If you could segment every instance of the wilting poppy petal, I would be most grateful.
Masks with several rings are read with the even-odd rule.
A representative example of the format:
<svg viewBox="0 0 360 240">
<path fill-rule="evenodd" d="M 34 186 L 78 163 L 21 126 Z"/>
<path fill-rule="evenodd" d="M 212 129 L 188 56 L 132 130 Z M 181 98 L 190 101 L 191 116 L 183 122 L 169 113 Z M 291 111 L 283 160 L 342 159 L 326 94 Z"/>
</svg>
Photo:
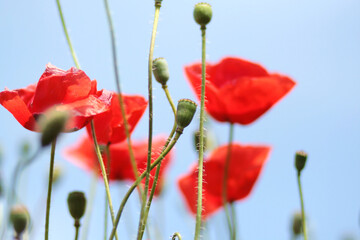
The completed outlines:
<svg viewBox="0 0 360 240">
<path fill-rule="evenodd" d="M 109 179 L 113 181 L 116 180 L 130 180 L 134 182 L 135 178 L 129 155 L 127 142 L 125 141 L 119 143 L 110 145 L 110 157 L 111 159 Z M 87 136 L 82 138 L 78 144 L 65 150 L 65 155 L 66 159 L 78 166 L 86 170 L 97 171 L 101 177 L 101 173 L 97 157 L 94 148 L 93 140 Z M 133 141 L 132 146 L 138 170 L 139 175 L 143 173 L 146 169 L 147 159 L 147 139 L 140 141 Z M 172 158 L 172 151 L 163 159 L 159 176 L 159 180 L 154 194 L 158 195 L 161 191 L 163 183 L 164 174 Z M 165 136 L 156 136 L 153 140 L 153 145 L 152 163 L 159 156 L 162 148 L 166 141 Z M 156 169 L 151 170 L 150 186 L 152 187 L 153 179 Z M 104 164 L 107 165 L 107 157 L 104 151 L 102 153 Z"/>
<path fill-rule="evenodd" d="M 66 131 L 70 131 L 77 130 L 83 127 L 96 115 L 108 111 L 112 95 L 108 92 L 101 91 L 97 92 L 96 87 L 96 81 L 91 81 L 89 77 L 81 70 L 73 68 L 67 71 L 62 70 L 48 63 L 45 71 L 37 84 L 34 84 L 22 89 L 12 90 L 14 91 L 6 90 L 0 93 L 0 103 L 13 114 L 17 121 L 27 129 L 33 131 L 38 131 L 36 124 L 38 117 L 51 107 L 55 107 L 58 109 L 68 110 L 72 117 L 66 127 Z"/>
<path fill-rule="evenodd" d="M 260 146 L 242 145 L 235 143 L 232 144 L 229 169 L 227 183 L 227 201 L 231 202 L 243 199 L 249 195 L 255 183 L 270 152 L 270 147 L 266 146 Z M 204 163 L 203 206 L 203 218 L 205 219 L 215 211 L 222 207 L 223 203 L 222 197 L 223 187 L 223 181 L 226 157 L 228 149 L 228 145 L 224 145 L 214 150 Z M 195 214 L 196 209 L 197 194 L 195 190 L 197 185 L 197 168 L 196 166 L 191 169 L 189 173 L 180 178 L 178 182 L 181 191 L 191 211 Z"/>
<path fill-rule="evenodd" d="M 239 123 L 244 125 L 252 123 L 268 110 L 294 87 L 295 82 L 288 77 L 277 74 L 270 74 L 261 66 L 257 64 L 237 58 L 226 57 L 216 64 L 211 64 L 207 63 L 206 78 L 206 99 L 205 106 L 208 113 L 217 120 L 223 122 Z M 191 65 L 185 66 L 185 73 L 199 100 L 201 95 L 201 63 L 196 63 Z"/>
<path fill-rule="evenodd" d="M 123 141 L 126 137 L 125 131 L 124 120 L 122 116 L 121 110 L 118 98 L 118 94 L 112 93 L 113 97 L 111 103 L 109 111 L 105 112 L 94 117 L 94 123 L 96 135 L 98 142 L 105 145 L 111 143 L 115 143 Z M 129 130 L 130 134 L 134 129 L 137 124 L 145 111 L 147 106 L 147 101 L 142 96 L 134 95 L 123 95 L 123 98 L 126 112 L 126 116 L 128 121 Z M 88 133 L 91 137 L 91 127 L 87 126 Z"/>
</svg>

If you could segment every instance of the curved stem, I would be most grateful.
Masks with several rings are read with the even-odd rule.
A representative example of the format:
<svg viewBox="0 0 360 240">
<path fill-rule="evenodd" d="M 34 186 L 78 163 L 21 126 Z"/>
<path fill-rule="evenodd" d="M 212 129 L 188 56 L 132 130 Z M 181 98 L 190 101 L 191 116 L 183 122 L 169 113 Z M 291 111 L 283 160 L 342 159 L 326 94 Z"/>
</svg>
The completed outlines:
<svg viewBox="0 0 360 240">
<path fill-rule="evenodd" d="M 148 216 L 150 208 L 155 191 L 157 184 L 160 171 L 161 167 L 161 161 L 157 167 L 150 195 L 146 205 L 144 217 L 143 224 L 138 230 L 138 239 L 142 239 Z M 176 122 L 176 109 L 170 94 L 166 85 L 163 85 L 162 87 L 165 93 L 169 103 L 173 111 L 174 115 L 174 122 L 172 130 L 164 146 L 163 147 L 162 151 L 164 151 L 170 142 L 172 138 L 175 133 L 177 125 Z"/>
<path fill-rule="evenodd" d="M 70 51 L 76 67 L 79 69 L 80 69 L 80 65 L 78 61 L 77 57 L 72 45 L 70 37 L 68 33 L 68 31 L 65 22 L 61 7 L 60 0 L 56 0 L 59 14 L 61 19 L 62 25 L 66 38 Z"/>
<path fill-rule="evenodd" d="M 52 142 L 51 147 L 50 168 L 49 170 L 48 189 L 47 199 L 46 210 L 45 230 L 45 240 L 48 240 L 49 230 L 50 211 L 51 195 L 53 178 L 54 160 L 56 143 L 56 139 Z"/>
<path fill-rule="evenodd" d="M 172 240 L 176 240 L 174 239 L 178 238 L 178 240 L 182 240 L 182 238 L 180 234 L 181 233 L 175 232 L 172 236 Z"/>
<path fill-rule="evenodd" d="M 197 206 L 197 211 L 196 218 L 195 233 L 194 240 L 198 240 L 200 236 L 201 223 L 202 219 L 202 194 L 203 172 L 203 166 L 204 144 L 204 111 L 205 89 L 206 67 L 206 27 L 202 25 L 201 29 L 202 43 L 202 76 L 201 95 L 200 118 L 200 125 L 199 129 L 200 133 L 199 153 L 198 168 L 198 183 Z"/>
<path fill-rule="evenodd" d="M 121 203 L 118 211 L 117 214 L 109 240 L 112 240 L 116 231 L 116 229 L 120 220 L 124 207 L 128 199 L 132 193 L 133 191 L 146 175 L 146 172 L 143 172 L 136 180 L 129 189 L 125 195 Z M 181 133 L 177 132 L 174 138 L 165 151 L 163 151 L 160 155 L 151 165 L 150 170 L 154 169 L 163 159 L 170 151 L 176 143 L 180 137 Z"/>
<path fill-rule="evenodd" d="M 113 224 L 114 224 L 115 219 L 112 202 L 109 185 L 107 177 L 105 168 L 102 157 L 100 149 L 97 140 L 94 125 L 93 120 L 91 120 L 91 130 L 94 143 L 95 147 L 96 154 L 99 162 L 103 178 L 108 201 L 111 217 Z M 117 240 L 118 239 L 117 234 L 115 236 Z"/>
<path fill-rule="evenodd" d="M 96 194 L 97 182 L 98 176 L 96 172 L 94 172 L 93 175 L 91 182 L 90 188 L 89 199 L 88 207 L 87 208 L 84 222 L 82 230 L 82 240 L 86 240 L 88 235 L 90 221 L 91 219 L 91 215 L 94 203 L 95 196 Z"/>
<path fill-rule="evenodd" d="M 107 195 L 105 192 L 105 205 L 104 222 L 104 240 L 108 239 L 107 238 L 108 214 L 108 206 Z M 109 178 L 111 169 L 111 163 L 110 148 L 109 150 L 110 144 L 107 144 L 105 148 L 105 151 L 107 159 L 107 174 L 106 176 L 109 182 Z"/>
<path fill-rule="evenodd" d="M 300 178 L 300 171 L 298 171 L 297 178 L 299 190 L 300 199 L 301 203 L 301 207 L 302 221 L 302 226 L 304 238 L 304 240 L 307 240 L 307 238 L 306 224 L 305 215 L 304 205 L 302 189 Z"/>
<path fill-rule="evenodd" d="M 122 116 L 124 122 L 125 134 L 126 136 L 129 153 L 130 159 L 134 174 L 135 178 L 139 177 L 138 176 L 138 171 L 132 147 L 131 137 L 129 127 L 128 120 L 126 116 L 126 111 L 121 89 L 119 73 L 116 53 L 117 53 L 116 41 L 114 29 L 108 0 L 104 0 L 105 7 L 109 26 L 111 38 L 112 53 L 113 63 L 114 72 L 116 85 L 118 94 L 119 94 L 118 98 Z"/>
<path fill-rule="evenodd" d="M 222 186 L 223 191 L 222 192 L 222 197 L 223 205 L 226 215 L 228 228 L 229 230 L 230 237 L 234 240 L 234 234 L 233 230 L 234 226 L 232 226 L 232 222 L 230 216 L 228 205 L 227 192 L 227 187 L 228 173 L 230 164 L 231 154 L 232 143 L 233 139 L 234 126 L 232 123 L 230 124 L 229 137 L 227 153 L 225 161 L 224 173 L 223 177 Z"/>
</svg>

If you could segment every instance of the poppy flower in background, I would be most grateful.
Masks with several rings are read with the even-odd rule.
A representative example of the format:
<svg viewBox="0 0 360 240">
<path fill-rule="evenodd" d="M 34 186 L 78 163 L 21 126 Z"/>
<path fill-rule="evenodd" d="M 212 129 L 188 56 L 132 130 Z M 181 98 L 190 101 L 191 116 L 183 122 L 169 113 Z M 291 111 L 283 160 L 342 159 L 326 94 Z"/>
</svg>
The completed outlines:
<svg viewBox="0 0 360 240">
<path fill-rule="evenodd" d="M 70 147 L 65 150 L 65 158 L 77 166 L 90 172 L 97 171 L 101 177 L 101 172 L 96 154 L 94 148 L 94 144 L 91 138 L 84 135 L 76 145 Z M 110 145 L 110 155 L 111 159 L 109 181 L 119 180 L 130 180 L 134 182 L 135 178 L 129 155 L 127 141 L 122 142 Z M 147 145 L 147 139 L 140 141 L 132 141 L 133 150 L 138 169 L 139 175 L 146 171 L 148 143 Z M 164 173 L 168 167 L 173 155 L 172 150 L 162 161 L 162 163 L 157 186 L 155 192 L 156 195 L 160 194 L 163 183 Z M 152 144 L 153 148 L 152 163 L 159 156 L 163 146 L 166 141 L 166 136 L 155 136 Z M 105 153 L 103 150 L 103 160 L 106 167 L 107 164 L 107 158 Z M 155 176 L 156 168 L 151 171 L 151 176 Z M 150 180 L 150 186 L 152 186 L 153 178 L 151 177 Z"/>
<path fill-rule="evenodd" d="M 237 143 L 232 143 L 231 154 L 227 183 L 227 202 L 232 202 L 246 198 L 250 193 L 253 188 L 265 162 L 269 155 L 271 148 L 268 146 L 263 146 L 241 145 Z M 222 196 L 223 188 L 223 181 L 226 157 L 228 149 L 228 145 L 223 145 L 214 150 L 204 162 L 203 195 L 203 211 L 202 216 L 204 220 L 223 206 L 223 200 Z M 177 181 L 182 194 L 191 212 L 196 214 L 197 192 L 196 193 L 198 175 L 197 166 L 193 166 L 189 173 L 183 176 Z"/>
<path fill-rule="evenodd" d="M 23 89 L 11 90 L 7 90 L 0 92 L 0 104 L 4 106 L 16 119 L 22 126 L 31 131 L 38 131 L 36 120 L 49 108 L 54 107 L 58 110 L 64 110 L 69 111 L 71 118 L 66 127 L 66 131 L 72 131 L 80 129 L 86 125 L 95 115 L 102 113 L 108 110 L 112 98 L 112 94 L 105 90 L 97 91 L 97 84 L 96 80 L 91 81 L 89 77 L 81 70 L 74 68 L 65 71 L 47 63 L 46 69 L 40 78 L 38 84 L 33 84 Z"/>
<path fill-rule="evenodd" d="M 97 140 L 98 140 L 99 144 L 104 144 L 115 143 L 123 141 L 126 137 L 124 125 L 124 120 L 122 116 L 120 105 L 118 99 L 119 95 L 115 93 L 111 93 L 113 94 L 109 111 L 107 111 L 101 114 L 97 115 L 93 118 Z M 130 133 L 133 131 L 136 125 L 144 113 L 147 107 L 147 101 L 142 96 L 134 95 L 123 95 L 123 99 L 125 107 L 128 124 Z M 89 136 L 92 136 L 91 131 L 91 126 L 88 124 L 87 129 Z"/>
<path fill-rule="evenodd" d="M 206 63 L 206 87 L 205 94 L 206 96 L 205 107 L 208 113 L 215 119 L 221 122 L 239 123 L 245 125 L 253 122 L 262 115 L 291 90 L 296 83 L 289 77 L 277 74 L 269 74 L 266 69 L 259 65 L 239 58 L 230 57 L 226 57 L 216 64 Z M 201 96 L 201 62 L 185 66 L 185 74 L 197 96 L 199 100 Z"/>
</svg>

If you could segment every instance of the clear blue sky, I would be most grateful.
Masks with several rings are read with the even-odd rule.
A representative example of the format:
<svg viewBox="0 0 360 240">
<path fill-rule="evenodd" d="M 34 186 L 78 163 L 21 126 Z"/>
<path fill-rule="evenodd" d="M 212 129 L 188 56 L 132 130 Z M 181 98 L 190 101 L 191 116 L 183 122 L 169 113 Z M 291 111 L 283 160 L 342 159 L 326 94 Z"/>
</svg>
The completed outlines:
<svg viewBox="0 0 360 240">
<path fill-rule="evenodd" d="M 236 126 L 235 140 L 244 143 L 265 143 L 273 146 L 272 154 L 251 196 L 236 205 L 241 240 L 267 239 L 286 240 L 290 238 L 289 231 L 291 214 L 300 207 L 292 156 L 296 150 L 303 149 L 309 153 L 308 163 L 303 175 L 305 202 L 312 239 L 340 240 L 343 234 L 350 233 L 360 238 L 359 222 L 360 208 L 359 172 L 360 124 L 360 67 L 360 0 L 307 0 L 299 1 L 277 0 L 224 0 L 220 1 L 209 1 L 213 7 L 213 18 L 208 27 L 207 59 L 214 62 L 227 55 L 242 57 L 262 64 L 270 71 L 290 75 L 298 84 L 294 90 L 257 122 L 247 127 Z M 49 62 L 65 70 L 74 65 L 60 24 L 55 1 L 33 0 L 29 1 L 0 1 L 0 88 L 21 88 L 37 81 Z M 83 70 L 93 79 L 97 79 L 99 87 L 115 90 L 110 48 L 110 41 L 104 6 L 101 0 L 76 1 L 62 0 L 63 10 L 73 43 Z M 154 9 L 152 0 L 144 1 L 110 1 L 116 29 L 120 72 L 124 93 L 147 94 L 147 59 Z M 184 77 L 182 67 L 186 64 L 200 60 L 200 32 L 192 17 L 193 6 L 197 1 L 172 1 L 163 0 L 154 57 L 164 57 L 168 60 L 171 76 L 169 88 L 174 99 L 195 98 Z M 159 222 L 164 240 L 175 231 L 180 231 L 184 239 L 192 239 L 194 230 L 194 218 L 188 214 L 175 183 L 179 175 L 186 172 L 196 159 L 196 155 L 192 148 L 192 131 L 197 128 L 197 122 L 193 122 L 176 147 L 176 156 L 169 172 L 165 195 L 154 203 L 151 213 L 152 223 Z M 74 234 L 73 224 L 66 207 L 67 192 L 78 189 L 88 193 L 91 176 L 65 161 L 62 152 L 65 147 L 74 143 L 84 131 L 72 134 L 64 134 L 59 141 L 55 161 L 65 169 L 64 178 L 53 194 L 50 229 L 50 239 L 72 239 Z M 4 151 L 4 167 L 2 173 L 7 182 L 16 162 L 20 143 L 26 138 L 37 146 L 38 134 L 27 131 L 16 121 L 8 111 L 0 107 L 0 143 Z M 49 151 L 42 153 L 37 163 L 30 167 L 22 179 L 23 197 L 33 216 L 39 215 L 35 239 L 43 238 L 44 214 L 36 209 L 46 188 Z M 167 133 L 172 127 L 172 116 L 161 88 L 154 83 L 155 107 L 154 133 Z M 104 188 L 99 180 L 89 239 L 101 239 L 103 232 Z M 133 198 L 123 217 L 130 223 L 121 222 L 121 239 L 130 239 L 136 232 L 139 209 L 137 199 Z M 224 215 L 220 211 L 208 223 L 210 239 L 218 239 L 227 235 Z M 226 142 L 228 125 L 212 122 L 220 144 Z M 119 203 L 128 183 L 112 185 L 115 207 Z M 146 138 L 147 126 L 147 113 L 133 134 L 135 139 Z"/>
</svg>

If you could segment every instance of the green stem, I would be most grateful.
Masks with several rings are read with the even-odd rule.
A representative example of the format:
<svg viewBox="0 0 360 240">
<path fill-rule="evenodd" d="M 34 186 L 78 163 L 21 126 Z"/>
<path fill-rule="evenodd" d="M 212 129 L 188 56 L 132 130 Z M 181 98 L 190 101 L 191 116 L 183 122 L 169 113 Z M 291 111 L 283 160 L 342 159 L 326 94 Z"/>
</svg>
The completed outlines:
<svg viewBox="0 0 360 240">
<path fill-rule="evenodd" d="M 51 197 L 52 186 L 53 178 L 54 160 L 56 143 L 56 139 L 52 141 L 51 148 L 50 166 L 49 170 L 48 189 L 47 199 L 46 210 L 45 231 L 45 240 L 48 240 L 49 230 L 50 211 Z"/>
<path fill-rule="evenodd" d="M 229 229 L 230 238 L 234 240 L 233 226 L 232 225 L 229 211 L 228 206 L 227 189 L 227 185 L 228 175 L 230 163 L 231 155 L 231 151 L 234 132 L 234 126 L 231 122 L 230 126 L 229 133 L 228 147 L 225 161 L 224 174 L 222 184 L 222 189 L 223 189 L 222 193 L 222 197 L 223 205 L 225 212 L 227 220 L 228 229 Z"/>
<path fill-rule="evenodd" d="M 176 240 L 174 239 L 178 238 L 178 240 L 182 240 L 182 238 L 180 234 L 181 233 L 175 232 L 172 236 L 172 240 Z"/>
<path fill-rule="evenodd" d="M 300 171 L 298 171 L 297 176 L 299 190 L 301 205 L 302 222 L 302 226 L 304 238 L 304 240 L 307 240 L 307 238 L 306 224 L 305 215 L 304 205 L 302 189 L 300 178 Z"/>
<path fill-rule="evenodd" d="M 204 145 L 204 141 L 203 137 L 204 133 L 204 111 L 205 89 L 206 67 L 206 27 L 201 25 L 202 47 L 202 76 L 201 95 L 200 118 L 200 128 L 199 126 L 200 134 L 199 152 L 198 169 L 198 183 L 197 206 L 197 212 L 196 217 L 195 234 L 194 239 L 197 240 L 200 238 L 200 233 L 202 217 L 202 194 L 203 172 L 203 165 Z"/>
<path fill-rule="evenodd" d="M 138 230 L 138 240 L 142 239 L 148 216 L 155 190 L 157 184 L 160 171 L 161 167 L 161 161 L 157 167 L 150 195 L 146 205 L 145 212 L 143 219 L 143 223 Z M 164 151 L 170 142 L 172 138 L 175 133 L 177 125 L 176 122 L 176 109 L 170 94 L 166 85 L 163 85 L 162 87 L 165 93 L 169 103 L 173 111 L 174 115 L 174 122 L 172 130 L 164 146 L 163 147 L 162 151 Z"/>
<path fill-rule="evenodd" d="M 96 172 L 94 172 L 93 175 L 91 182 L 90 188 L 89 199 L 88 207 L 87 208 L 84 222 L 82 230 L 82 240 L 86 240 L 88 235 L 90 222 L 91 218 L 91 215 L 94 204 L 94 201 L 96 193 L 97 184 L 98 176 Z"/>
<path fill-rule="evenodd" d="M 60 1 L 61 0 L 56 0 L 59 14 L 61 19 L 62 25 L 66 38 L 70 51 L 76 67 L 79 69 L 80 69 L 80 65 L 78 61 L 77 57 L 72 45 L 70 37 L 68 33 L 68 31 L 65 22 L 61 6 Z"/>
<path fill-rule="evenodd" d="M 126 116 L 126 111 L 121 89 L 119 73 L 117 59 L 117 54 L 116 56 L 117 51 L 115 33 L 109 5 L 108 0 L 104 0 L 105 7 L 109 26 L 111 38 L 112 53 L 113 63 L 114 72 L 116 85 L 118 94 L 119 94 L 118 98 L 122 116 L 124 122 L 125 134 L 126 136 L 129 153 L 130 159 L 134 174 L 135 178 L 139 177 L 138 176 L 138 171 L 135 158 L 132 147 L 132 143 L 131 138 L 129 127 L 128 120 Z"/>
<path fill-rule="evenodd" d="M 139 225 L 139 230 L 144 223 L 145 208 L 146 204 L 148 191 L 149 186 L 150 171 L 152 152 L 152 144 L 153 122 L 153 107 L 152 84 L 152 74 L 153 56 L 155 41 L 160 10 L 161 6 L 161 2 L 155 1 L 155 13 L 152 32 L 148 62 L 148 87 L 149 109 L 149 119 L 148 142 L 148 150 L 147 163 L 145 183 L 144 191 L 142 195 L 142 200 L 140 216 Z"/>
<path fill-rule="evenodd" d="M 108 201 L 112 222 L 114 225 L 115 219 L 112 202 L 109 185 L 104 164 L 103 161 L 100 149 L 97 140 L 94 125 L 93 120 L 91 120 L 91 130 L 94 143 L 95 147 L 96 154 L 99 162 L 103 178 Z M 115 238 L 118 239 L 117 234 L 115 234 Z"/>
<path fill-rule="evenodd" d="M 142 180 L 142 179 L 146 177 L 146 172 L 143 172 L 136 180 L 133 184 L 128 190 L 123 199 L 121 203 L 118 211 L 117 214 L 109 240 L 112 240 L 116 231 L 119 222 L 125 205 L 130 196 L 133 191 Z M 166 150 L 162 152 L 158 158 L 151 164 L 150 171 L 156 167 L 170 151 L 176 143 L 180 137 L 181 133 L 177 132 L 175 136 L 172 141 L 166 149 Z"/>
<path fill-rule="evenodd" d="M 230 203 L 231 213 L 232 218 L 233 234 L 233 240 L 236 240 L 237 236 L 236 237 L 237 233 L 237 222 L 236 211 L 235 207 L 234 202 L 232 202 Z"/>
<path fill-rule="evenodd" d="M 78 240 L 79 231 L 80 225 L 79 220 L 76 220 L 75 225 L 75 240 Z"/>
<path fill-rule="evenodd" d="M 104 240 L 108 239 L 107 238 L 108 214 L 108 208 L 107 195 L 105 192 L 105 205 L 104 222 Z M 106 155 L 107 159 L 107 175 L 106 175 L 109 182 L 109 178 L 111 169 L 111 163 L 110 148 L 109 150 L 110 144 L 107 144 L 105 150 Z"/>
</svg>

